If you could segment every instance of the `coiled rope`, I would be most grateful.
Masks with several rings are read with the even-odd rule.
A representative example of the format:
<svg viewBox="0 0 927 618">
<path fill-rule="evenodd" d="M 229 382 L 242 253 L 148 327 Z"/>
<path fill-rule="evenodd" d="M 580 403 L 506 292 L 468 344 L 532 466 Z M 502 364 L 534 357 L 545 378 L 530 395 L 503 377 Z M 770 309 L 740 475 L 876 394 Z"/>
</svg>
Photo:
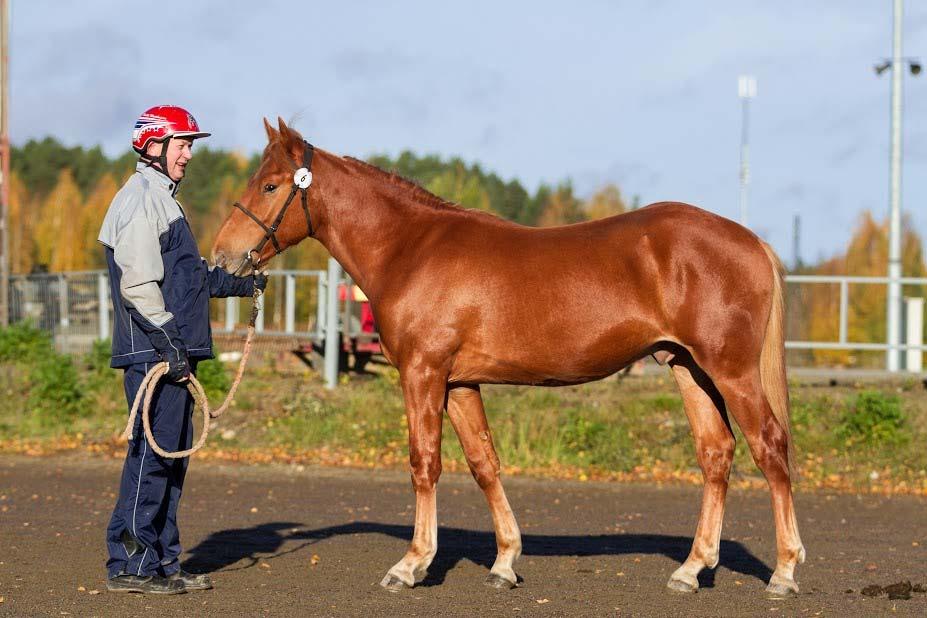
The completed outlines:
<svg viewBox="0 0 927 618">
<path fill-rule="evenodd" d="M 215 410 L 211 410 L 206 394 L 201 384 L 193 374 L 188 375 L 187 387 L 203 414 L 203 423 L 199 439 L 190 449 L 173 452 L 164 451 L 157 443 L 152 432 L 150 422 L 150 406 L 159 381 L 167 372 L 170 365 L 166 362 L 159 362 L 147 373 L 138 390 L 131 409 L 125 430 L 120 438 L 128 441 L 132 439 L 138 410 L 142 401 L 141 414 L 145 437 L 154 452 L 165 458 L 181 458 L 189 456 L 204 446 L 209 433 L 210 419 L 219 417 L 229 408 L 240 383 L 251 351 L 257 315 L 260 309 L 259 298 L 263 292 L 255 287 L 252 298 L 253 303 L 245 342 L 235 379 L 221 406 Z"/>
</svg>

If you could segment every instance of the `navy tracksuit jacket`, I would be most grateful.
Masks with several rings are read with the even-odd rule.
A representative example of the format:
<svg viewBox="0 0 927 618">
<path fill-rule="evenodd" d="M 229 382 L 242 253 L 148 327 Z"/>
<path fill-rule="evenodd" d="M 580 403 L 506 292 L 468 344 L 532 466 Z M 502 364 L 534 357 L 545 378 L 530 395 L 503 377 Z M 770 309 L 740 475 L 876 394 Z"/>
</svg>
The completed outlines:
<svg viewBox="0 0 927 618">
<path fill-rule="evenodd" d="M 113 199 L 102 226 L 98 240 L 103 244 L 109 270 L 115 314 L 111 366 L 124 368 L 124 386 L 129 407 L 133 402 L 140 383 L 153 364 L 161 360 L 148 335 L 159 330 L 177 336 L 186 346 L 194 373 L 197 361 L 213 357 L 208 303 L 209 297 L 252 296 L 253 277 L 237 278 L 220 269 L 209 269 L 199 254 L 198 247 L 180 205 L 174 197 L 178 184 L 152 167 L 139 163 L 137 170 Z M 179 570 L 180 541 L 177 523 L 177 512 L 188 461 L 165 459 L 151 451 L 145 438 L 139 413 L 124 464 L 119 495 L 107 532 L 109 578 L 122 573 L 141 575 L 169 575 Z M 152 433 L 160 446 L 169 452 L 191 448 L 193 400 L 184 384 L 161 382 L 152 403 L 151 416 Z"/>
</svg>

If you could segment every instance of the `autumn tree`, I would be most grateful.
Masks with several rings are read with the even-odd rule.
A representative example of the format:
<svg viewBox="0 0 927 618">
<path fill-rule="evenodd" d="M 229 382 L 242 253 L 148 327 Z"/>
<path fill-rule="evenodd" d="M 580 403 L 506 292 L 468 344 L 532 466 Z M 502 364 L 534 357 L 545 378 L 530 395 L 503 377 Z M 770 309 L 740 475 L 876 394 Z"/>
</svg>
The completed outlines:
<svg viewBox="0 0 927 618">
<path fill-rule="evenodd" d="M 36 222 L 34 201 L 27 191 L 25 186 L 17 173 L 13 172 L 10 177 L 9 196 L 10 203 L 9 214 L 10 272 L 14 274 L 23 274 L 28 273 L 32 270 L 36 250 L 34 236 L 34 231 Z"/>
<path fill-rule="evenodd" d="M 623 213 L 628 209 L 617 186 L 613 184 L 608 184 L 592 195 L 583 207 L 587 219 L 595 220 Z"/>
<path fill-rule="evenodd" d="M 578 222 L 583 218 L 579 200 L 574 196 L 571 183 L 566 182 L 560 184 L 555 190 L 551 192 L 544 206 L 537 223 L 541 227 L 548 227 L 568 224 Z"/>
<path fill-rule="evenodd" d="M 65 169 L 59 173 L 57 184 L 42 203 L 39 209 L 40 214 L 35 233 L 37 249 L 37 264 L 47 265 L 48 271 L 66 271 L 86 269 L 89 261 L 87 248 L 82 245 L 82 230 L 78 223 L 83 200 L 79 189 L 70 170 Z"/>
<path fill-rule="evenodd" d="M 99 178 L 95 187 L 81 209 L 79 220 L 81 244 L 86 254 L 87 268 L 96 269 L 101 269 L 106 267 L 103 251 L 97 240 L 102 222 L 109 207 L 118 190 L 116 182 L 110 173 L 106 173 Z"/>
</svg>

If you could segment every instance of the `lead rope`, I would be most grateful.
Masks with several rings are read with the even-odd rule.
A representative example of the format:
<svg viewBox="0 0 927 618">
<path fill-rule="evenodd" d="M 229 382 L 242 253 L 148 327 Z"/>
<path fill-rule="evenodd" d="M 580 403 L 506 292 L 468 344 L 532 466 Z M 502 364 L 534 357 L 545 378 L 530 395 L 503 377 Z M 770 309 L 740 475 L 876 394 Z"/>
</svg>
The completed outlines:
<svg viewBox="0 0 927 618">
<path fill-rule="evenodd" d="M 181 458 L 190 456 L 205 444 L 209 431 L 210 419 L 219 417 L 229 408 L 240 383 L 251 351 L 257 316 L 260 308 L 259 301 L 262 291 L 255 287 L 252 296 L 253 301 L 247 334 L 236 376 L 224 401 L 218 409 L 211 410 L 206 394 L 201 384 L 191 372 L 189 376 L 187 387 L 196 403 L 203 411 L 203 425 L 199 439 L 190 449 L 174 452 L 164 451 L 156 442 L 151 430 L 150 421 L 150 406 L 158 383 L 169 368 L 168 362 L 159 362 L 147 373 L 140 386 L 131 409 L 126 427 L 121 438 L 128 441 L 132 439 L 135 422 L 140 404 L 144 400 L 142 408 L 142 421 L 146 438 L 153 451 L 164 458 Z"/>
</svg>

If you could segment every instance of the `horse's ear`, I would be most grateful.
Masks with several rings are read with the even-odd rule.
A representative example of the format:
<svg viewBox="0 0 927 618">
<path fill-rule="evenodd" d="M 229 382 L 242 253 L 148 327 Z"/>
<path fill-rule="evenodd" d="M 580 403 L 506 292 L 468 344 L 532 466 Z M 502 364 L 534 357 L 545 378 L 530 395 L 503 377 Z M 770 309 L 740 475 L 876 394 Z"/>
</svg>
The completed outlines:
<svg viewBox="0 0 927 618">
<path fill-rule="evenodd" d="M 299 132 L 289 127 L 282 118 L 278 116 L 278 125 L 281 137 L 285 145 L 296 154 L 301 153 L 303 148 L 303 137 Z"/>
<path fill-rule="evenodd" d="M 269 141 L 274 141 L 280 134 L 273 128 L 269 122 L 266 117 L 263 120 L 266 133 Z"/>
</svg>

